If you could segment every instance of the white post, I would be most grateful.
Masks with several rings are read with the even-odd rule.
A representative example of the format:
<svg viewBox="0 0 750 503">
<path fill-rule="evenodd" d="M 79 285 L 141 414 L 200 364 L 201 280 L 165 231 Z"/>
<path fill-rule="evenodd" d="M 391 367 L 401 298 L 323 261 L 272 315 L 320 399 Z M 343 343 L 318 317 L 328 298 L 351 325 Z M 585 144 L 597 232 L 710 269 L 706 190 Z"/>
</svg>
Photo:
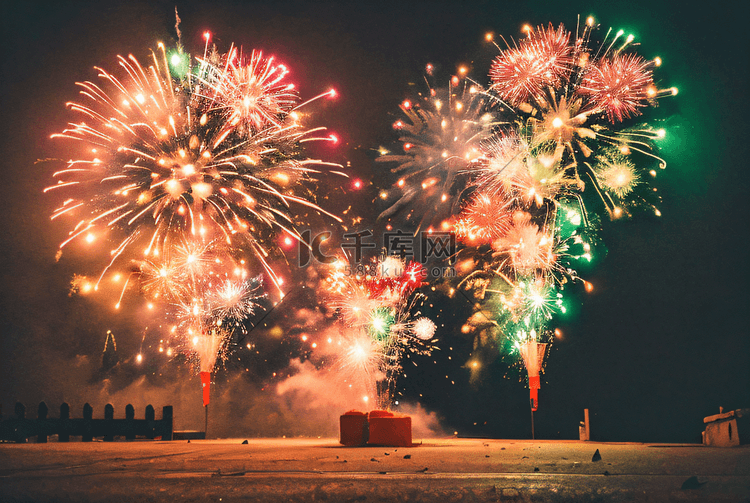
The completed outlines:
<svg viewBox="0 0 750 503">
<path fill-rule="evenodd" d="M 591 440 L 590 430 L 589 413 L 589 409 L 587 408 L 585 409 L 584 410 L 584 420 L 585 436 L 584 440 L 588 441 Z"/>
</svg>

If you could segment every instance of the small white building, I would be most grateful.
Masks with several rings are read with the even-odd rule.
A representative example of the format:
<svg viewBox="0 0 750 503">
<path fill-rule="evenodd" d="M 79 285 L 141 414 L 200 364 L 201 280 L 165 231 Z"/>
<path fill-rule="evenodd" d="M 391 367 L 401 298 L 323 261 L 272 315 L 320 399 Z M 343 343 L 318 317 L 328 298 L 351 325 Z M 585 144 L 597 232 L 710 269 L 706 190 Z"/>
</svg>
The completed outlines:
<svg viewBox="0 0 750 503">
<path fill-rule="evenodd" d="M 710 416 L 704 418 L 704 422 L 706 426 L 705 430 L 702 434 L 704 445 L 708 446 L 727 447 L 731 447 L 740 445 L 740 437 L 738 429 L 738 418 L 750 418 L 750 409 L 738 409 L 735 410 Z M 750 432 L 745 432 L 747 436 Z"/>
</svg>

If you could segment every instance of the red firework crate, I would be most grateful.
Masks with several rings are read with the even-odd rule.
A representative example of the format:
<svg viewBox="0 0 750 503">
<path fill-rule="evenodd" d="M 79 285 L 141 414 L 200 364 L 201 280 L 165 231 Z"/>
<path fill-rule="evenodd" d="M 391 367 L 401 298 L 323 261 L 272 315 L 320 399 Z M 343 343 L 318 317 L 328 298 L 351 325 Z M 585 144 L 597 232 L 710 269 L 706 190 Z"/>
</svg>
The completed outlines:
<svg viewBox="0 0 750 503">
<path fill-rule="evenodd" d="M 397 415 L 387 411 L 379 410 L 375 410 L 370 412 L 368 416 L 369 422 L 369 438 L 367 442 L 368 445 L 376 445 L 400 447 L 405 447 L 412 446 L 411 426 L 411 417 L 404 415 Z"/>
<path fill-rule="evenodd" d="M 356 410 L 351 410 L 340 416 L 340 443 L 346 446 L 355 446 L 366 445 L 368 438 L 368 427 L 367 414 Z"/>
</svg>

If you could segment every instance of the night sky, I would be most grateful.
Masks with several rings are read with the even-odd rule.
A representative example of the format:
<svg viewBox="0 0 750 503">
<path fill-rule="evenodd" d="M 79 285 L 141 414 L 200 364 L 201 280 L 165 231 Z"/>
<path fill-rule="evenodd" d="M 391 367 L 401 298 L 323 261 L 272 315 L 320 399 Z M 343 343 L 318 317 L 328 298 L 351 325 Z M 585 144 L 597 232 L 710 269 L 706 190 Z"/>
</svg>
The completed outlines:
<svg viewBox="0 0 750 503">
<path fill-rule="evenodd" d="M 383 178 L 382 168 L 372 162 L 374 148 L 395 143 L 392 125 L 400 102 L 409 96 L 428 62 L 447 80 L 459 64 L 469 64 L 473 77 L 483 83 L 496 49 L 483 41 L 487 31 L 518 38 L 523 23 L 575 26 L 576 15 L 594 15 L 600 24 L 635 34 L 643 57 L 661 56 L 665 64 L 655 74 L 663 87 L 676 86 L 680 94 L 649 113 L 669 132 L 660 152 L 669 165 L 655 183 L 663 198 L 661 218 L 646 217 L 603 223 L 602 238 L 609 252 L 583 276 L 595 285 L 593 294 L 581 297 L 574 314 L 558 321 L 564 336 L 554 344 L 542 380 L 540 408 L 535 417 L 537 438 L 576 438 L 584 407 L 591 410 L 593 439 L 615 441 L 699 442 L 703 416 L 750 405 L 750 339 L 748 331 L 748 142 L 746 136 L 749 49 L 743 22 L 727 3 L 712 2 L 699 12 L 679 2 L 618 2 L 595 9 L 583 2 L 406 2 L 357 5 L 347 2 L 225 2 L 177 2 L 184 46 L 195 51 L 202 48 L 201 33 L 210 29 L 222 51 L 232 44 L 261 49 L 287 63 L 302 95 L 312 96 L 334 85 L 341 98 L 321 110 L 317 118 L 343 139 L 331 159 L 346 164 L 375 191 Z M 57 200 L 42 194 L 55 168 L 38 160 L 66 156 L 48 137 L 74 118 L 63 104 L 78 97 L 74 82 L 95 78 L 94 65 L 113 70 L 117 53 L 145 58 L 157 41 L 174 42 L 174 1 L 65 3 L 21 2 L 4 8 L 1 85 L 3 185 L 0 260 L 0 398 L 5 416 L 20 399 L 30 408 L 41 399 L 58 406 L 61 401 L 83 402 L 82 390 L 97 390 L 104 397 L 151 372 L 163 378 L 147 382 L 156 387 L 185 374 L 172 363 L 140 370 L 127 363 L 145 338 L 132 314 L 112 312 L 90 298 L 68 297 L 69 281 L 82 265 L 74 257 L 55 263 L 57 248 L 68 230 L 48 220 Z M 441 351 L 422 362 L 399 384 L 405 399 L 436 413 L 445 432 L 504 438 L 529 438 L 528 391 L 507 358 L 488 362 L 472 381 L 465 364 L 471 352 L 470 342 L 460 336 L 461 315 L 470 312 L 462 299 L 435 298 L 442 310 L 453 312 L 453 325 L 441 338 Z M 274 372 L 285 372 L 288 355 L 300 349 L 296 339 L 267 345 L 275 361 L 246 360 L 255 366 L 251 392 L 236 391 L 231 403 L 258 398 Z M 107 329 L 115 332 L 123 365 L 105 392 L 96 383 L 105 377 L 89 363 L 100 357 Z M 350 194 L 363 222 L 374 222 L 377 213 L 363 198 Z M 237 406 L 259 422 L 269 421 L 265 409 Z"/>
</svg>

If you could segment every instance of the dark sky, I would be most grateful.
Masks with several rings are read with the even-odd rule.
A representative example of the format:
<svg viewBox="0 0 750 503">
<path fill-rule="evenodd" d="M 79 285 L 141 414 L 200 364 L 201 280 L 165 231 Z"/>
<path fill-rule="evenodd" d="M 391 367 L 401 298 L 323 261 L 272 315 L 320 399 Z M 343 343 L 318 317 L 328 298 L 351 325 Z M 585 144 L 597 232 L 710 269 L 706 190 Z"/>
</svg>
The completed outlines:
<svg viewBox="0 0 750 503">
<path fill-rule="evenodd" d="M 335 85 L 341 96 L 334 107 L 327 107 L 319 118 L 345 140 L 336 155 L 339 162 L 349 161 L 364 180 L 379 180 L 368 150 L 393 141 L 392 124 L 399 102 L 409 95 L 409 82 L 417 82 L 426 63 L 433 63 L 447 78 L 459 63 L 473 63 L 473 76 L 483 82 L 493 50 L 482 41 L 487 30 L 516 37 L 523 23 L 575 24 L 577 14 L 594 15 L 601 24 L 634 33 L 645 57 L 661 56 L 665 63 L 656 74 L 665 87 L 675 85 L 681 93 L 651 115 L 662 119 L 671 137 L 661 152 L 669 167 L 657 183 L 663 197 L 662 218 L 605 223 L 602 235 L 609 253 L 587 277 L 597 288 L 578 308 L 575 317 L 562 322 L 565 336 L 552 350 L 543 381 L 537 423 L 538 436 L 574 438 L 585 407 L 591 408 L 595 439 L 611 440 L 699 442 L 703 417 L 728 408 L 750 407 L 750 338 L 748 332 L 748 138 L 748 44 L 741 18 L 728 3 L 714 2 L 698 12 L 679 2 L 619 2 L 593 10 L 583 2 L 380 2 L 358 6 L 348 2 L 226 2 L 177 2 L 185 47 L 200 49 L 203 30 L 212 30 L 221 49 L 232 43 L 266 50 L 288 64 L 302 93 L 309 96 Z M 66 228 L 50 224 L 49 215 L 55 202 L 41 193 L 50 181 L 51 168 L 35 161 L 60 154 L 49 138 L 71 119 L 63 104 L 76 97 L 75 81 L 94 78 L 93 65 L 114 68 L 117 53 L 144 57 L 157 40 L 174 40 L 174 2 L 21 2 L 4 7 L 1 85 L 2 169 L 5 191 L 1 200 L 0 347 L 0 401 L 7 412 L 15 401 L 59 400 L 78 395 L 64 387 L 79 355 L 98 354 L 106 328 L 123 326 L 122 351 L 138 347 L 141 335 L 125 336 L 132 320 L 114 319 L 87 301 L 66 296 L 75 263 L 53 261 Z M 466 369 L 440 367 L 449 363 L 442 356 L 404 385 L 407 393 L 438 413 L 447 429 L 470 435 L 528 436 L 527 392 L 501 360 L 487 367 L 479 383 L 469 384 Z M 448 370 L 458 384 L 448 388 L 438 381 Z M 53 398 L 44 398 L 47 387 L 55 390 Z"/>
</svg>

